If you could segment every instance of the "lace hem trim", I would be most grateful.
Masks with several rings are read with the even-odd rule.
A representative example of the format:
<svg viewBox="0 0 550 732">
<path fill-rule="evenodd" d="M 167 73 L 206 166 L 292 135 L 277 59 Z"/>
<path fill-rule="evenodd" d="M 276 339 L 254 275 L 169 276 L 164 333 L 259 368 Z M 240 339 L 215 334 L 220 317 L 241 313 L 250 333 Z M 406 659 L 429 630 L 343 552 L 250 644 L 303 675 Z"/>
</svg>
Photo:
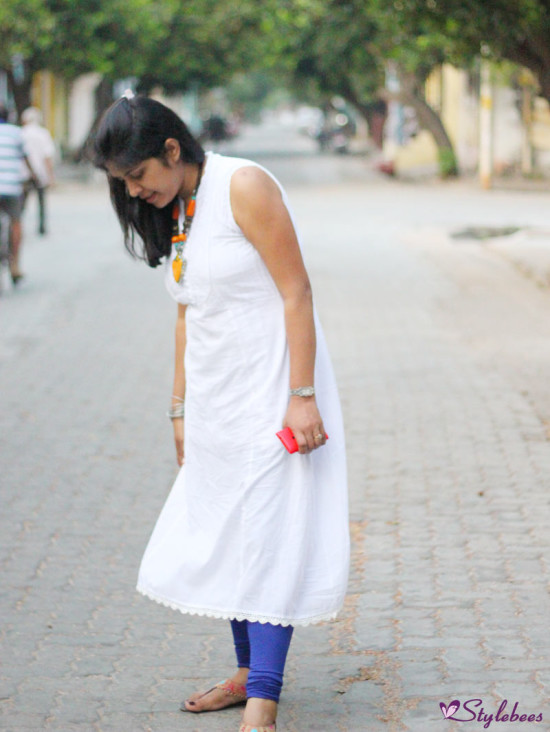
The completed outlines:
<svg viewBox="0 0 550 732">
<path fill-rule="evenodd" d="M 154 593 L 139 584 L 136 589 L 141 594 L 158 603 L 174 610 L 178 610 L 185 614 L 195 615 L 228 620 L 235 619 L 239 621 L 246 620 L 251 622 L 270 623 L 276 625 L 289 626 L 306 626 L 334 619 L 338 615 L 339 609 L 331 612 L 306 618 L 292 619 L 259 615 L 250 613 L 226 612 L 221 612 L 208 609 L 192 607 L 167 599 Z"/>
</svg>

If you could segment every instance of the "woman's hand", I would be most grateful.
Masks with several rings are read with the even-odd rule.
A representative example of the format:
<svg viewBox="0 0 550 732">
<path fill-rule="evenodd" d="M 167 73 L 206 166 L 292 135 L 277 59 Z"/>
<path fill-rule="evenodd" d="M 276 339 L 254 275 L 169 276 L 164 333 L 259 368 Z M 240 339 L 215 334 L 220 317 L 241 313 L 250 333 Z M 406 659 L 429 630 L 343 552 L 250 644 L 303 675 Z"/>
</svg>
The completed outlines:
<svg viewBox="0 0 550 732">
<path fill-rule="evenodd" d="M 172 420 L 177 458 L 178 465 L 182 466 L 184 462 L 184 418 L 176 418 Z"/>
<path fill-rule="evenodd" d="M 310 397 L 291 397 L 283 423 L 283 427 L 290 427 L 296 439 L 301 454 L 306 454 L 311 452 L 326 443 L 325 432 L 324 426 L 314 396 Z"/>
</svg>

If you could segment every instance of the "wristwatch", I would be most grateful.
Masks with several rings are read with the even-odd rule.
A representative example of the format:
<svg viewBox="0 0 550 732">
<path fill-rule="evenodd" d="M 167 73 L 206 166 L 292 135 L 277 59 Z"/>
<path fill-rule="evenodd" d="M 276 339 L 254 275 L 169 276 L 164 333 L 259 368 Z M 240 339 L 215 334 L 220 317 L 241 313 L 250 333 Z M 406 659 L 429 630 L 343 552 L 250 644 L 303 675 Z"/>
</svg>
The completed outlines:
<svg viewBox="0 0 550 732">
<path fill-rule="evenodd" d="M 299 387 L 295 389 L 290 389 L 289 396 L 309 397 L 315 395 L 315 388 L 312 386 L 305 386 L 303 387 Z"/>
</svg>

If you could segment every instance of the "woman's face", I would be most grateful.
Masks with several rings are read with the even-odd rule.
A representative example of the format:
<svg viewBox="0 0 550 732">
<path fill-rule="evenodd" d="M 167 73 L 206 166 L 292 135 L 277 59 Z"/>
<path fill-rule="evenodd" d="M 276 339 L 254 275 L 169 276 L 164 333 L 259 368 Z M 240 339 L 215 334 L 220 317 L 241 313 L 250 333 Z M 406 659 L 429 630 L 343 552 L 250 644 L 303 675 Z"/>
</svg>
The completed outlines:
<svg viewBox="0 0 550 732">
<path fill-rule="evenodd" d="M 179 144 L 176 151 L 170 144 L 171 140 L 167 140 L 165 161 L 154 157 L 145 160 L 128 169 L 122 169 L 109 162 L 105 165 L 109 175 L 125 183 L 128 193 L 132 197 L 137 197 L 158 208 L 162 208 L 168 205 L 176 196 L 181 194 L 184 178 L 184 167 L 179 158 Z"/>
</svg>

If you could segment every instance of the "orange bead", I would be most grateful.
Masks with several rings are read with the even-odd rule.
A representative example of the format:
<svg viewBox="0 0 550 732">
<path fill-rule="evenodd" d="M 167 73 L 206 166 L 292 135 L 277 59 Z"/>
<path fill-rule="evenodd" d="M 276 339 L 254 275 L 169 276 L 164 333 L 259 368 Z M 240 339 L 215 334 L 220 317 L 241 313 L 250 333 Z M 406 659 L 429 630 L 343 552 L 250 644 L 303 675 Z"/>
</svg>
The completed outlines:
<svg viewBox="0 0 550 732">
<path fill-rule="evenodd" d="M 186 213 L 186 217 L 190 217 L 194 216 L 196 206 L 196 202 L 194 198 L 192 198 L 189 202 Z"/>
<path fill-rule="evenodd" d="M 172 213 L 172 217 L 175 221 L 176 220 L 179 218 L 179 204 L 176 202 L 174 205 Z"/>
</svg>

